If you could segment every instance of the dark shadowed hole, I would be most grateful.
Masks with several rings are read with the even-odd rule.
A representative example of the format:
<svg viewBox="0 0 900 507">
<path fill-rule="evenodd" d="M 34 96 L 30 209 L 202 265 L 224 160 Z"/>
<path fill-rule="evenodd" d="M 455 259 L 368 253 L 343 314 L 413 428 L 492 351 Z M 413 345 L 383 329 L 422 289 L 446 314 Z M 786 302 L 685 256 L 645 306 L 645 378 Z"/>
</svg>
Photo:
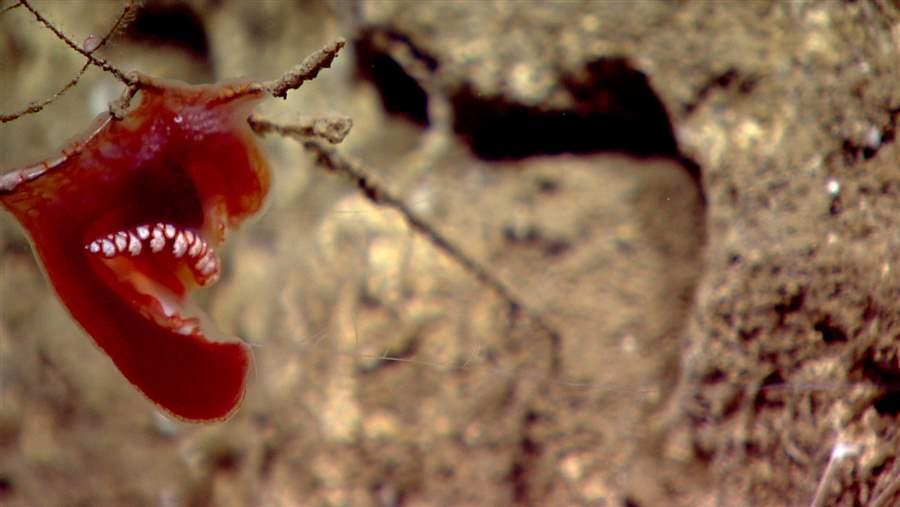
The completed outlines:
<svg viewBox="0 0 900 507">
<path fill-rule="evenodd" d="M 424 88 L 387 52 L 386 45 L 393 43 L 404 44 L 411 47 L 406 39 L 401 36 L 384 31 L 370 30 L 361 35 L 354 45 L 356 51 L 358 76 L 371 82 L 378 90 L 383 106 L 387 112 L 403 117 L 422 127 L 429 126 L 428 105 L 428 97 Z M 412 51 L 412 55 L 433 69 L 435 64 L 434 60 L 419 51 Z"/>
<path fill-rule="evenodd" d="M 833 322 L 830 316 L 826 316 L 818 321 L 814 325 L 814 329 L 821 334 L 823 341 L 828 344 L 848 342 L 848 337 L 841 327 Z"/>
<path fill-rule="evenodd" d="M 13 484 L 11 479 L 5 476 L 0 476 L 0 498 L 13 494 Z"/>
<path fill-rule="evenodd" d="M 725 372 L 720 369 L 716 368 L 708 372 L 702 377 L 702 383 L 710 385 L 719 383 L 727 379 Z"/>
<path fill-rule="evenodd" d="M 900 389 L 896 388 L 885 393 L 876 400 L 873 405 L 878 413 L 884 415 L 897 415 L 900 411 Z"/>
<path fill-rule="evenodd" d="M 895 415 L 900 414 L 900 369 L 896 365 L 883 363 L 876 361 L 871 357 L 866 357 L 862 362 L 862 372 L 864 377 L 883 389 L 881 393 L 875 400 L 873 406 L 879 414 L 886 415 Z"/>
<path fill-rule="evenodd" d="M 153 44 L 174 46 L 189 53 L 196 58 L 208 62 L 209 54 L 209 45 L 207 35 L 201 18 L 193 9 L 183 3 L 149 3 L 138 11 L 137 16 L 127 29 L 127 36 L 134 40 Z"/>
<path fill-rule="evenodd" d="M 754 407 L 758 410 L 764 407 L 779 408 L 784 406 L 783 394 L 782 389 L 786 384 L 785 380 L 780 372 L 775 371 L 766 376 L 762 382 L 754 400 Z"/>
<path fill-rule="evenodd" d="M 452 97 L 455 132 L 468 141 L 475 155 L 485 159 L 516 159 L 537 155 L 569 153 L 622 152 L 635 156 L 663 156 L 680 158 L 669 117 L 662 103 L 651 88 L 645 75 L 631 67 L 624 58 L 596 59 L 579 71 L 563 78 L 561 83 L 575 100 L 570 109 L 553 109 L 519 104 L 502 97 L 484 96 L 469 88 L 462 89 Z"/>
<path fill-rule="evenodd" d="M 571 107 L 558 109 L 519 103 L 502 96 L 487 96 L 468 86 L 450 92 L 454 131 L 467 142 L 475 155 L 486 160 L 503 160 L 568 153 L 580 154 L 618 152 L 640 157 L 660 156 L 676 159 L 699 182 L 700 167 L 679 152 L 668 113 L 643 73 L 634 69 L 625 58 L 601 58 L 560 79 L 560 85 L 573 98 Z M 375 84 L 386 111 L 406 118 L 418 125 L 429 126 L 427 90 L 391 54 L 390 48 L 400 47 L 422 68 L 434 72 L 440 62 L 415 46 L 408 37 L 380 28 L 371 28 L 363 32 L 355 42 L 358 76 Z"/>
<path fill-rule="evenodd" d="M 800 311 L 803 307 L 805 300 L 805 292 L 802 290 L 798 290 L 797 292 L 791 295 L 784 301 L 774 305 L 774 309 L 779 317 L 779 325 L 783 325 L 787 316 Z"/>
<path fill-rule="evenodd" d="M 524 414 L 522 431 L 523 435 L 519 443 L 518 457 L 513 464 L 506 479 L 510 482 L 514 500 L 517 505 L 532 505 L 530 486 L 531 476 L 534 464 L 542 452 L 540 443 L 534 440 L 529 434 L 531 427 L 539 422 L 540 416 L 537 412 L 530 410 Z"/>
<path fill-rule="evenodd" d="M 205 461 L 209 469 L 219 472 L 230 473 L 236 472 L 242 464 L 244 456 L 241 450 L 236 444 L 226 441 L 213 441 L 206 451 Z"/>
</svg>

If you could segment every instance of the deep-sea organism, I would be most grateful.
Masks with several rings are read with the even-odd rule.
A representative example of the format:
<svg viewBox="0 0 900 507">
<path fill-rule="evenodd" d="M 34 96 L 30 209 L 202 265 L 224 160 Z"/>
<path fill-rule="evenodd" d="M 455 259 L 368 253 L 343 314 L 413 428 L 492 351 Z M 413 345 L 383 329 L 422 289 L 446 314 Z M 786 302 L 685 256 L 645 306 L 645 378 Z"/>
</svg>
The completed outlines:
<svg viewBox="0 0 900 507">
<path fill-rule="evenodd" d="M 237 338 L 222 337 L 187 297 L 193 289 L 214 283 L 219 275 L 219 261 L 213 249 L 225 239 L 226 232 L 260 209 L 269 187 L 269 169 L 249 130 L 297 138 L 323 168 L 349 177 L 373 203 L 397 209 L 414 228 L 507 302 L 511 319 L 524 315 L 555 344 L 551 365 L 554 372 L 560 371 L 559 347 L 560 335 L 543 317 L 519 300 L 505 283 L 409 209 L 400 199 L 367 177 L 365 171 L 316 139 L 339 144 L 352 125 L 347 118 L 282 125 L 248 115 L 252 106 L 266 95 L 282 98 L 329 66 L 346 43 L 340 39 L 321 48 L 276 80 L 199 86 L 170 83 L 135 73 L 127 74 L 93 53 L 109 36 L 94 45 L 77 45 L 24 0 L 20 4 L 70 48 L 86 58 L 88 63 L 110 74 L 127 87 L 122 99 L 96 120 L 94 127 L 56 158 L 0 175 L 0 201 L 24 226 L 55 290 L 70 312 L 133 384 L 168 413 L 189 421 L 209 421 L 228 417 L 240 403 L 250 362 L 249 348 Z M 51 98 L 17 113 L 0 115 L 0 121 L 11 121 L 40 110 L 78 82 L 79 75 Z M 139 92 L 141 102 L 129 111 L 130 103 Z M 116 25 L 131 12 L 126 8 Z"/>
<path fill-rule="evenodd" d="M 99 42 L 79 46 L 25 0 L 21 0 L 12 7 L 23 7 L 67 46 L 87 59 L 80 73 L 53 96 L 12 114 L 0 114 L 0 121 L 7 122 L 37 112 L 75 85 L 89 64 L 103 70 L 126 86 L 124 96 L 94 122 L 94 126 L 53 159 L 0 175 L 0 203 L 18 219 L 30 237 L 36 253 L 62 302 L 127 378 L 162 409 L 187 421 L 209 421 L 228 417 L 240 403 L 251 358 L 248 346 L 237 338 L 224 337 L 189 300 L 191 290 L 217 281 L 220 267 L 214 248 L 224 241 L 226 233 L 261 208 L 269 187 L 269 168 L 247 123 L 252 106 L 266 95 L 283 98 L 331 64 L 346 43 L 341 39 L 331 42 L 274 81 L 192 86 L 169 82 L 134 73 L 127 74 L 93 53 L 133 18 L 140 2 L 128 1 L 114 25 Z M 131 101 L 140 93 L 140 103 L 131 108 Z"/>
<path fill-rule="evenodd" d="M 53 286 L 70 312 L 133 384 L 166 411 L 186 420 L 213 420 L 227 417 L 241 400 L 250 359 L 248 346 L 237 339 L 228 339 L 215 330 L 187 298 L 192 289 L 214 282 L 219 275 L 219 261 L 213 249 L 225 239 L 226 232 L 260 209 L 269 188 L 269 168 L 246 121 L 250 108 L 265 94 L 261 86 L 243 83 L 207 86 L 190 86 L 140 77 L 140 103 L 120 120 L 103 113 L 89 132 L 65 149 L 61 157 L 0 176 L 0 201 L 24 226 Z"/>
</svg>

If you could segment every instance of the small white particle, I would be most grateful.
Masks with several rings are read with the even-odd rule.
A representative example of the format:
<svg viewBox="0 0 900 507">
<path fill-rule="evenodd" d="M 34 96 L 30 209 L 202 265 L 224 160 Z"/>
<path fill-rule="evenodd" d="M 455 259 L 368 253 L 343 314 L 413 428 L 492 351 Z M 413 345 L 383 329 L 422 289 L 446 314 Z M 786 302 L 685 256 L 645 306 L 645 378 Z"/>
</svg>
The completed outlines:
<svg viewBox="0 0 900 507">
<path fill-rule="evenodd" d="M 139 226 L 136 230 L 138 236 L 141 240 L 145 240 L 149 237 L 150 233 L 149 228 L 146 226 Z"/>
<path fill-rule="evenodd" d="M 835 196 L 840 192 L 841 187 L 838 181 L 834 179 L 830 179 L 827 183 L 826 187 L 827 191 L 830 195 Z"/>
<path fill-rule="evenodd" d="M 832 451 L 831 458 L 833 460 L 839 460 L 858 455 L 862 449 L 862 445 L 858 444 L 849 444 L 841 442 L 838 442 L 834 447 Z"/>
<path fill-rule="evenodd" d="M 92 241 L 88 246 L 88 250 L 92 253 L 97 253 L 101 250 L 100 245 L 97 241 Z"/>
<path fill-rule="evenodd" d="M 180 115 L 176 115 L 173 119 L 173 121 L 177 124 L 178 124 L 182 123 L 183 119 L 184 118 Z"/>
<path fill-rule="evenodd" d="M 182 233 L 178 233 L 173 243 L 173 253 L 176 258 L 179 258 L 183 256 L 187 249 L 187 243 Z"/>
<path fill-rule="evenodd" d="M 129 241 L 128 248 L 129 252 L 132 256 L 136 256 L 140 254 L 142 249 L 141 243 L 137 236 L 133 234 L 129 234 Z"/>
<path fill-rule="evenodd" d="M 113 257 L 116 253 L 116 249 L 115 245 L 110 241 L 105 239 L 101 241 L 101 246 L 103 253 L 106 257 Z"/>
<path fill-rule="evenodd" d="M 883 136 L 881 131 L 875 126 L 871 126 L 867 131 L 865 135 L 865 142 L 867 146 L 871 149 L 876 149 L 880 147 L 883 140 Z"/>
<path fill-rule="evenodd" d="M 165 236 L 170 239 L 174 238 L 176 233 L 176 229 L 173 225 L 169 224 L 165 225 L 164 233 L 165 231 Z"/>
</svg>

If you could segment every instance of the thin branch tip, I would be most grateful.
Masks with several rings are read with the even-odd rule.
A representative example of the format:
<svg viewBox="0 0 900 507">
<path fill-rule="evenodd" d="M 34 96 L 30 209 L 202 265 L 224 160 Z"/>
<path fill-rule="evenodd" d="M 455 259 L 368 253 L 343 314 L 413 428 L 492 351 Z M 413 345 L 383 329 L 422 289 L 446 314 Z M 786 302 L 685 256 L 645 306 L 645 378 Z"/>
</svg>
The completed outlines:
<svg viewBox="0 0 900 507">
<path fill-rule="evenodd" d="M 304 82 L 314 79 L 321 70 L 329 68 L 335 59 L 346 44 L 345 39 L 340 38 L 322 47 L 322 48 L 307 57 L 299 64 L 284 74 L 281 78 L 271 81 L 261 83 L 261 88 L 274 97 L 286 99 L 288 91 L 298 89 Z"/>
<path fill-rule="evenodd" d="M 276 134 L 297 139 L 301 141 L 311 138 L 320 138 L 331 144 L 340 144 L 349 133 L 353 125 L 352 118 L 340 115 L 312 118 L 301 117 L 294 123 L 277 123 L 254 114 L 247 119 L 251 129 L 259 135 Z"/>
</svg>

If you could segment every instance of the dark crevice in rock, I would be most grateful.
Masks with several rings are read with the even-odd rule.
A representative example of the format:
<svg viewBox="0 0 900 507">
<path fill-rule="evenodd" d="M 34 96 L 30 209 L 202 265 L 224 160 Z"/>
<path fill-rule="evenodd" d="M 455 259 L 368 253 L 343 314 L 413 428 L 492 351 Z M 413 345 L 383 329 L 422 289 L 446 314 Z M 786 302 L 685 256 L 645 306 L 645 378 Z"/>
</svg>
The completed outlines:
<svg viewBox="0 0 900 507">
<path fill-rule="evenodd" d="M 787 383 L 782 375 L 779 371 L 775 371 L 768 374 L 762 381 L 759 389 L 754 400 L 754 408 L 758 411 L 764 408 L 771 408 L 778 409 L 784 407 L 785 404 L 781 392 Z"/>
<path fill-rule="evenodd" d="M 821 334 L 823 341 L 828 344 L 840 343 L 844 343 L 848 341 L 848 335 L 841 327 L 841 326 L 834 322 L 831 316 L 825 316 L 817 321 L 814 325 L 814 329 Z"/>
<path fill-rule="evenodd" d="M 454 132 L 467 143 L 474 154 L 484 160 L 513 160 L 545 155 L 616 152 L 638 157 L 667 157 L 679 162 L 700 186 L 700 166 L 680 152 L 668 112 L 643 73 L 633 68 L 626 58 L 600 58 L 571 73 L 560 77 L 559 84 L 571 98 L 571 105 L 562 109 L 519 103 L 507 97 L 487 95 L 467 84 L 448 92 Z M 382 28 L 364 29 L 355 42 L 358 76 L 371 82 L 379 92 L 385 110 L 423 127 L 430 125 L 427 90 L 395 55 L 402 52 L 422 72 L 435 72 L 440 64 L 435 58 L 419 48 L 407 36 Z M 740 90 L 752 88 L 754 80 L 739 78 Z M 718 79 L 720 86 L 728 86 L 734 73 L 725 74 Z"/>
<path fill-rule="evenodd" d="M 871 352 L 862 360 L 861 367 L 863 376 L 870 381 L 881 388 L 881 392 L 874 401 L 873 406 L 880 415 L 895 415 L 900 414 L 900 367 L 892 362 L 880 361 L 873 357 Z"/>
<path fill-rule="evenodd" d="M 622 58 L 595 60 L 576 73 L 562 78 L 561 83 L 574 99 L 573 105 L 566 109 L 553 109 L 516 103 L 504 97 L 488 97 L 469 87 L 457 91 L 450 99 L 453 106 L 455 132 L 468 142 L 473 152 L 481 158 L 489 160 L 517 159 L 529 156 L 576 153 L 620 152 L 639 157 L 657 156 L 678 157 L 679 153 L 669 117 L 662 103 L 651 88 L 645 75 L 634 69 Z"/>
<path fill-rule="evenodd" d="M 127 36 L 133 40 L 163 46 L 172 46 L 186 52 L 199 60 L 209 63 L 209 45 L 207 33 L 202 19 L 191 7 L 182 3 L 149 3 L 138 11 L 136 18 L 128 27 L 126 32 Z"/>
<path fill-rule="evenodd" d="M 806 298 L 806 294 L 804 290 L 801 289 L 790 295 L 784 295 L 786 299 L 782 302 L 775 305 L 773 308 L 778 317 L 777 327 L 780 327 L 784 325 L 789 315 L 799 312 L 803 307 Z"/>
<path fill-rule="evenodd" d="M 885 392 L 874 401 L 873 406 L 878 413 L 884 415 L 897 415 L 900 411 L 900 390 L 897 386 Z"/>
<path fill-rule="evenodd" d="M 535 499 L 532 494 L 531 476 L 542 452 L 541 445 L 532 437 L 533 427 L 539 420 L 539 416 L 536 412 L 528 411 L 523 418 L 518 452 L 507 478 L 511 485 L 512 491 L 512 499 L 516 505 L 534 505 Z"/>
<path fill-rule="evenodd" d="M 373 29 L 365 32 L 355 41 L 354 47 L 356 52 L 358 77 L 370 81 L 378 91 L 386 112 L 403 117 L 417 125 L 427 127 L 430 123 L 428 112 L 428 96 L 426 91 L 413 76 L 407 73 L 402 64 L 391 55 L 387 46 L 392 43 L 403 44 L 410 48 L 413 57 L 424 63 L 425 67 L 434 70 L 437 64 L 435 60 L 421 51 L 415 50 L 406 38 L 398 34 Z"/>
</svg>

